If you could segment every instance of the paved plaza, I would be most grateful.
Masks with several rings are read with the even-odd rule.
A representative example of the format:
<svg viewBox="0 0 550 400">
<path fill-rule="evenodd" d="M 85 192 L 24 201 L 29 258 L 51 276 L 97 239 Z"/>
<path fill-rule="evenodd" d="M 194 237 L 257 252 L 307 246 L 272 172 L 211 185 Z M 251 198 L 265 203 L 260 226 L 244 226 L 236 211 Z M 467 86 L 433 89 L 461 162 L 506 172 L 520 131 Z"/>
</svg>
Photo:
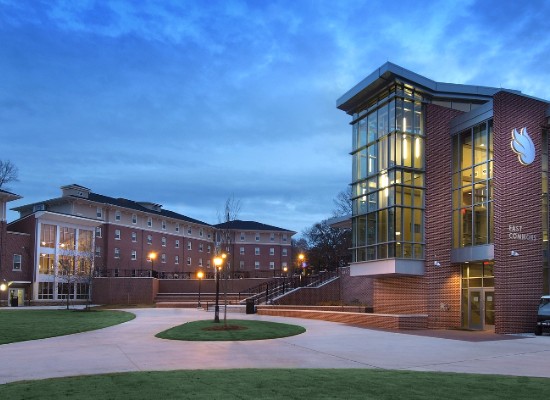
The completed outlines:
<svg viewBox="0 0 550 400">
<path fill-rule="evenodd" d="M 214 314 L 192 309 L 160 309 L 150 308 L 127 310 L 137 315 L 134 320 L 104 329 L 72 335 L 10 344 L 0 345 L 0 383 L 31 379 L 38 379 L 79 375 L 134 371 L 194 369 L 269 368 L 371 368 L 425 371 L 436 371 L 550 377 L 550 336 L 519 336 L 515 337 L 495 335 L 485 336 L 484 340 L 468 340 L 470 332 L 464 332 L 460 341 L 451 334 L 445 339 L 444 331 L 440 337 L 375 330 L 324 321 L 228 313 L 228 319 L 250 319 L 290 323 L 303 326 L 308 330 L 303 334 L 291 337 L 259 341 L 231 342 L 191 342 L 156 339 L 155 334 L 171 327 L 190 321 L 213 318 Z"/>
</svg>

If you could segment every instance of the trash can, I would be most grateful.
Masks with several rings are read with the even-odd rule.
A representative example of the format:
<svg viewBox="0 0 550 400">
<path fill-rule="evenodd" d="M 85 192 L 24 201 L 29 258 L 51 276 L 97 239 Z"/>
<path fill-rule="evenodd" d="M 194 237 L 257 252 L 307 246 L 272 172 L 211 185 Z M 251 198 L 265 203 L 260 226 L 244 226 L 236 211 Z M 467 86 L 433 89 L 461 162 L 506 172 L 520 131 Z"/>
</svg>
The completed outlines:
<svg viewBox="0 0 550 400">
<path fill-rule="evenodd" d="M 255 301 L 251 299 L 247 299 L 246 302 L 246 314 L 254 314 L 256 311 L 255 305 Z"/>
</svg>

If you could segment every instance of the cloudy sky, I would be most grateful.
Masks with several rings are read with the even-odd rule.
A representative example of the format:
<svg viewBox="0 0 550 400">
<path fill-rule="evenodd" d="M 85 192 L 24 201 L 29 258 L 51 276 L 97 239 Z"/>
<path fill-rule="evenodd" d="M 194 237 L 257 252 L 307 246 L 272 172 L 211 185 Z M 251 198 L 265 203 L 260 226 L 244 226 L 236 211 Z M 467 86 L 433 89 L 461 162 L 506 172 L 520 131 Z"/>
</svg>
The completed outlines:
<svg viewBox="0 0 550 400">
<path fill-rule="evenodd" d="M 511 88 L 549 100 L 550 70 L 549 0 L 452 1 L 417 1 L 209 0 L 103 1 L 85 0 L 0 0 L 0 159 L 13 161 L 19 168 L 19 180 L 8 187 L 24 199 L 10 203 L 11 207 L 59 196 L 62 184 L 77 183 L 103 195 L 156 202 L 169 209 L 209 223 L 216 223 L 226 199 L 232 196 L 241 202 L 240 219 L 250 219 L 300 232 L 332 214 L 336 194 L 345 189 L 351 178 L 351 138 L 350 117 L 335 108 L 336 99 L 388 60 L 437 81 Z"/>
</svg>

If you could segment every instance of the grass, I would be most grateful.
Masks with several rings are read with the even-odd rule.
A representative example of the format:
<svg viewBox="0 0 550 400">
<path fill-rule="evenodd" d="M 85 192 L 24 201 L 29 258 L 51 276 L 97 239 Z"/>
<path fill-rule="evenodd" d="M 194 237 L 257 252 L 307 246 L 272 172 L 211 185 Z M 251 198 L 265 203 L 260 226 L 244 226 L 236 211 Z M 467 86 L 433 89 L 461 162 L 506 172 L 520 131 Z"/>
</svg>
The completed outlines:
<svg viewBox="0 0 550 400">
<path fill-rule="evenodd" d="M 234 370 L 205 370 L 157 372 L 143 372 L 97 375 L 35 381 L 27 381 L 0 385 L 0 398 L 13 400 L 22 399 L 38 399 L 42 400 L 68 398 L 73 400 L 86 399 L 243 399 L 363 399 L 442 399 L 449 400 L 470 398 L 508 400 L 546 398 L 550 395 L 550 379 L 486 375 L 357 369 L 250 369 Z"/>
<path fill-rule="evenodd" d="M 58 310 L 0 310 L 0 344 L 4 344 L 52 337 L 94 330 L 122 323 L 134 319 L 135 315 L 130 313 L 119 311 L 94 311 Z"/>
<path fill-rule="evenodd" d="M 232 329 L 224 329 L 224 322 L 215 323 L 211 320 L 200 320 L 183 324 L 159 333 L 155 336 L 164 339 L 191 341 L 234 341 L 261 340 L 293 336 L 303 333 L 307 330 L 300 326 L 288 324 L 265 321 L 243 320 L 227 320 L 227 327 Z"/>
</svg>

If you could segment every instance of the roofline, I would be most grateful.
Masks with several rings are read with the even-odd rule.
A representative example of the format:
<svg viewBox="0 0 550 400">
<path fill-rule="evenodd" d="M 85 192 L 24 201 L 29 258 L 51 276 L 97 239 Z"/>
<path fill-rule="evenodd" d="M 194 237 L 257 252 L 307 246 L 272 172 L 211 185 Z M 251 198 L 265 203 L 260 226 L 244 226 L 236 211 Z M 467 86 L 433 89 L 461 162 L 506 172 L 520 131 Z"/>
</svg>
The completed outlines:
<svg viewBox="0 0 550 400">
<path fill-rule="evenodd" d="M 411 71 L 390 62 L 387 62 L 377 69 L 339 98 L 336 102 L 337 108 L 351 114 L 364 99 L 368 93 L 374 93 L 381 89 L 397 78 L 421 88 L 433 96 L 439 98 L 467 98 L 481 101 L 490 99 L 496 92 L 507 89 L 498 88 L 483 86 L 438 82 L 430 79 Z M 520 95 L 521 91 L 507 90 Z"/>
<path fill-rule="evenodd" d="M 17 200 L 22 198 L 22 196 L 10 192 L 2 189 L 0 189 L 0 199 L 5 199 L 6 202 Z"/>
</svg>

